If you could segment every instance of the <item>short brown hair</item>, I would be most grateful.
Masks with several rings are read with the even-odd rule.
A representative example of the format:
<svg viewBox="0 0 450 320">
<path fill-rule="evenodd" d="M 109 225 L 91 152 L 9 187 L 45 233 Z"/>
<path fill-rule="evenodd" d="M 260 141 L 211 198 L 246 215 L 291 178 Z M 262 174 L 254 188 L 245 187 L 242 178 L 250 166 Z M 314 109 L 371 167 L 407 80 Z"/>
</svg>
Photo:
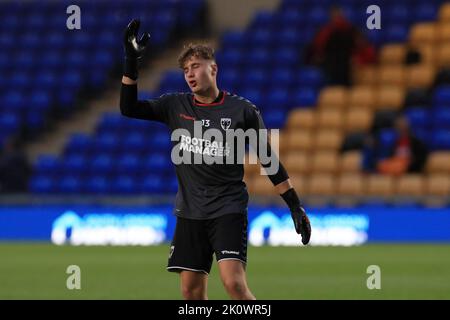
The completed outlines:
<svg viewBox="0 0 450 320">
<path fill-rule="evenodd" d="M 180 68 L 183 69 L 186 62 L 188 60 L 192 57 L 202 58 L 208 60 L 215 60 L 214 51 L 214 50 L 210 45 L 206 44 L 195 44 L 191 43 L 189 44 L 184 46 L 184 47 L 181 53 L 178 58 L 178 63 Z"/>
</svg>

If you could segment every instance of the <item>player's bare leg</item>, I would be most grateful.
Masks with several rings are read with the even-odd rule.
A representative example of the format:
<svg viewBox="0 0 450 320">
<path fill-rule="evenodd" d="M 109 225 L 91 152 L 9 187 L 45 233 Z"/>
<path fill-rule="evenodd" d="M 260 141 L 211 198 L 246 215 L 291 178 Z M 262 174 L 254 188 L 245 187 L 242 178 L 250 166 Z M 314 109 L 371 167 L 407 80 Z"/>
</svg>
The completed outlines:
<svg viewBox="0 0 450 320">
<path fill-rule="evenodd" d="M 184 270 L 180 272 L 181 288 L 182 295 L 185 300 L 207 300 L 207 285 L 208 275 L 204 273 Z"/>
<path fill-rule="evenodd" d="M 241 261 L 237 260 L 229 259 L 231 260 L 225 260 L 219 261 L 218 266 L 219 264 L 220 275 L 225 288 L 230 297 L 234 300 L 255 300 L 254 296 L 251 292 L 247 285 L 246 276 L 244 265 Z"/>
</svg>

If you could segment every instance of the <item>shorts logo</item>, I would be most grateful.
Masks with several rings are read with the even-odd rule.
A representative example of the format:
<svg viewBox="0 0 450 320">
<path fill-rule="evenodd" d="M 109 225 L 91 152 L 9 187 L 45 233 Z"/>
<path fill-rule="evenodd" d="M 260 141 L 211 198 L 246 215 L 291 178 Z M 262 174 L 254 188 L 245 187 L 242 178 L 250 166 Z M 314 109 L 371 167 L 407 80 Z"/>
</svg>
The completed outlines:
<svg viewBox="0 0 450 320">
<path fill-rule="evenodd" d="M 239 255 L 239 252 L 235 251 L 223 250 L 220 252 L 223 254 L 230 254 Z"/>
<path fill-rule="evenodd" d="M 169 258 L 171 258 L 173 254 L 174 250 L 174 246 L 171 246 L 170 249 Z"/>
<path fill-rule="evenodd" d="M 231 125 L 231 118 L 221 118 L 220 123 L 221 123 L 221 127 L 225 130 L 229 129 Z"/>
</svg>

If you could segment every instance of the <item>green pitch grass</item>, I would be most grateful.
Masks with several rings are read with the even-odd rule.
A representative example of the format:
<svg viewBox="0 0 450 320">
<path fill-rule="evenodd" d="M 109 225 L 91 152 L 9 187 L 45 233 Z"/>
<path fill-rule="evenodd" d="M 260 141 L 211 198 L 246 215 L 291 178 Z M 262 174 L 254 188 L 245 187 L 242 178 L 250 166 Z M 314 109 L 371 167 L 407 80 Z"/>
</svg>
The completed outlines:
<svg viewBox="0 0 450 320">
<path fill-rule="evenodd" d="M 249 247 L 248 282 L 255 296 L 260 299 L 288 299 L 292 300 L 309 299 L 450 299 L 450 245 L 369 245 L 357 247 Z M 84 247 L 58 246 L 47 244 L 4 244 L 0 245 L 0 299 L 180 299 L 178 274 L 166 272 L 165 267 L 169 250 L 168 246 L 144 247 Z M 217 266 L 214 263 L 209 282 L 209 299 L 228 299 L 220 282 Z M 81 269 L 81 290 L 67 290 L 66 285 L 67 276 L 66 270 L 69 265 L 78 265 Z M 381 290 L 368 290 L 366 284 L 368 276 L 366 272 L 368 265 L 378 265 L 381 269 Z"/>
</svg>

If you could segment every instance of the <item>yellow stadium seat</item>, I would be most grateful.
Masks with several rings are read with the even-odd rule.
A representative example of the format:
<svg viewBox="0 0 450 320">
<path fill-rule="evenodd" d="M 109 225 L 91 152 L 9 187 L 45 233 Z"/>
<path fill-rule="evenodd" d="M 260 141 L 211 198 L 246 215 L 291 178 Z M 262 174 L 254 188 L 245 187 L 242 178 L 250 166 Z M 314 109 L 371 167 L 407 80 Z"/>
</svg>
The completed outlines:
<svg viewBox="0 0 450 320">
<path fill-rule="evenodd" d="M 321 130 L 315 133 L 314 140 L 314 148 L 317 150 L 338 150 L 341 146 L 343 138 L 343 134 L 341 130 L 324 129 L 326 130 Z"/>
<path fill-rule="evenodd" d="M 300 197 L 304 196 L 302 195 L 307 195 L 308 191 L 307 185 L 308 181 L 307 177 L 305 175 L 297 174 L 291 174 L 289 173 L 291 183 Z"/>
<path fill-rule="evenodd" d="M 428 176 L 426 180 L 426 192 L 425 190 L 426 195 L 433 196 L 446 196 L 446 197 L 450 196 L 450 176 L 448 175 L 438 174 L 434 174 L 429 176 Z"/>
<path fill-rule="evenodd" d="M 314 109 L 296 109 L 292 111 L 289 114 L 287 122 L 287 127 L 289 130 L 302 129 L 311 129 L 315 128 L 316 124 L 315 118 L 316 120 L 316 118 Z"/>
<path fill-rule="evenodd" d="M 436 41 L 438 36 L 437 32 L 436 23 L 426 22 L 428 23 L 418 23 L 412 26 L 410 33 L 410 42 L 413 46 L 425 44 L 434 44 Z"/>
<path fill-rule="evenodd" d="M 330 174 L 315 174 L 310 177 L 308 187 L 308 194 L 318 196 L 331 196 L 336 194 L 336 189 L 334 176 Z"/>
<path fill-rule="evenodd" d="M 442 22 L 449 22 L 450 20 L 450 3 L 445 3 L 440 7 L 438 17 L 439 15 L 439 20 Z"/>
<path fill-rule="evenodd" d="M 426 89 L 430 87 L 433 83 L 435 76 L 435 71 L 434 67 L 428 64 L 423 63 L 423 64 L 414 65 L 409 67 L 407 71 L 406 83 L 408 88 L 421 88 Z"/>
<path fill-rule="evenodd" d="M 375 100 L 375 91 L 373 87 L 368 85 L 360 85 L 352 88 L 349 92 L 349 99 L 348 108 L 369 108 L 373 107 Z"/>
<path fill-rule="evenodd" d="M 436 52 L 434 44 L 422 44 L 417 46 L 417 50 L 419 51 L 421 58 L 421 62 L 424 63 L 432 65 L 436 64 L 435 63 L 435 58 Z"/>
<path fill-rule="evenodd" d="M 405 68 L 401 65 L 397 66 L 383 66 L 378 69 L 378 84 L 383 85 L 387 85 L 404 86 L 405 82 Z"/>
<path fill-rule="evenodd" d="M 342 196 L 361 196 L 365 194 L 365 181 L 361 175 L 357 173 L 347 173 L 349 174 L 344 174 L 340 176 L 337 182 L 337 193 Z"/>
<path fill-rule="evenodd" d="M 403 105 L 405 94 L 405 89 L 397 86 L 383 86 L 378 89 L 378 98 L 376 102 L 376 109 L 400 109 Z"/>
<path fill-rule="evenodd" d="M 354 68 L 353 73 L 353 82 L 357 85 L 370 85 L 368 86 L 375 85 L 377 82 L 377 68 L 373 66 L 366 66 L 364 67 Z"/>
<path fill-rule="evenodd" d="M 450 21 L 445 22 L 447 23 L 442 23 L 437 26 L 438 34 L 438 38 L 440 42 L 441 43 L 450 42 Z"/>
<path fill-rule="evenodd" d="M 405 58 L 406 53 L 406 49 L 404 44 L 385 44 L 380 50 L 380 56 L 379 60 L 381 65 L 402 65 Z"/>
<path fill-rule="evenodd" d="M 282 162 L 289 174 L 291 172 L 295 174 L 300 173 L 309 173 L 310 171 L 311 163 L 310 158 L 307 153 L 303 152 L 289 152 L 283 157 Z"/>
<path fill-rule="evenodd" d="M 395 184 L 395 194 L 399 196 L 422 196 L 424 193 L 424 180 L 421 174 L 408 174 L 403 176 L 398 177 Z"/>
<path fill-rule="evenodd" d="M 360 171 L 361 170 L 361 166 L 362 156 L 360 151 L 349 151 L 344 153 L 340 156 L 339 165 L 339 171 L 343 173 L 355 173 Z"/>
<path fill-rule="evenodd" d="M 311 131 L 307 130 L 297 130 L 293 131 L 289 131 L 286 135 L 287 146 L 287 150 L 291 151 L 300 150 L 311 150 L 313 147 L 313 137 Z"/>
<path fill-rule="evenodd" d="M 364 131 L 368 131 L 372 124 L 374 114 L 372 110 L 359 108 L 351 108 L 345 113 L 344 128 L 345 132 Z"/>
<path fill-rule="evenodd" d="M 385 176 L 377 174 L 373 174 L 375 175 L 371 175 L 368 177 L 367 186 L 367 194 L 371 196 L 389 196 L 393 194 L 394 186 L 394 181 L 392 177 L 390 176 Z"/>
<path fill-rule="evenodd" d="M 450 152 L 440 151 L 436 152 L 434 152 L 430 154 L 427 160 L 426 167 L 426 171 L 431 174 L 440 173 L 450 173 Z"/>
<path fill-rule="evenodd" d="M 345 108 L 348 101 L 348 96 L 347 89 L 342 86 L 329 86 L 321 90 L 319 96 L 318 101 L 319 107 L 324 108 Z"/>
<path fill-rule="evenodd" d="M 343 123 L 343 115 L 341 110 L 335 109 L 321 109 L 316 112 L 318 112 L 317 117 L 317 127 L 319 130 L 322 129 L 339 129 L 342 127 Z"/>
<path fill-rule="evenodd" d="M 255 175 L 252 180 L 250 184 L 248 187 L 251 194 L 263 196 L 270 195 L 277 195 L 276 190 L 273 185 L 269 178 L 265 175 Z"/>
<path fill-rule="evenodd" d="M 450 44 L 448 43 L 447 43 L 440 45 L 437 49 L 436 53 L 436 57 L 437 63 L 439 67 L 450 67 Z"/>
<path fill-rule="evenodd" d="M 335 151 L 321 151 L 314 153 L 311 158 L 311 171 L 315 173 L 335 173 L 338 168 L 338 157 Z"/>
</svg>

